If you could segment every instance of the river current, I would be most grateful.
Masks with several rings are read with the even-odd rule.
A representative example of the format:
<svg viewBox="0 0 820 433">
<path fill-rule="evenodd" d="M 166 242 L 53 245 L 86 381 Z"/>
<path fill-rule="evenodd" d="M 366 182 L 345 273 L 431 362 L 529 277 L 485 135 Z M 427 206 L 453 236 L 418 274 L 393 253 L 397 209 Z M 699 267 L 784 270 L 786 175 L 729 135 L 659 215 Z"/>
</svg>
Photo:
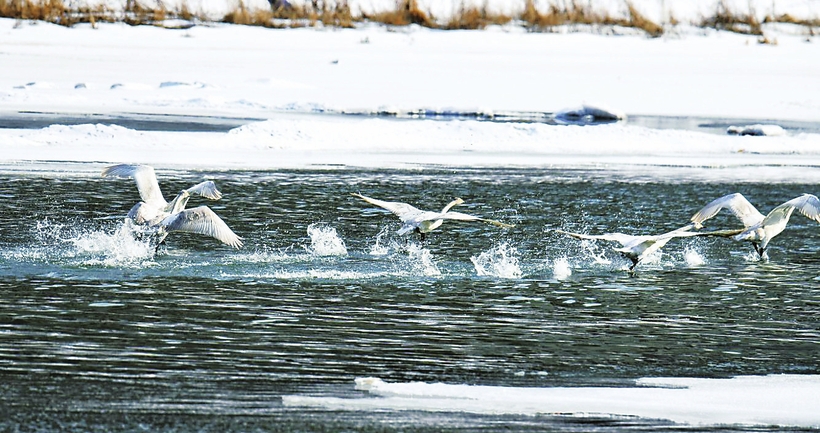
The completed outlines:
<svg viewBox="0 0 820 433">
<path fill-rule="evenodd" d="M 548 408 L 537 414 L 408 408 L 349 409 L 319 404 L 303 404 L 292 396 L 357 400 L 379 399 L 356 384 L 364 378 L 393 383 L 436 383 L 514 388 L 588 387 L 621 388 L 647 377 L 726 378 L 750 375 L 820 375 L 820 225 L 795 213 L 785 231 L 769 245 L 769 261 L 757 261 L 750 244 L 715 238 L 678 239 L 628 273 L 628 262 L 602 242 L 581 241 L 556 233 L 554 229 L 591 233 L 659 234 L 682 226 L 706 202 L 730 192 L 741 192 L 763 212 L 803 193 L 817 193 L 815 185 L 630 178 L 590 170 L 488 169 L 361 170 L 339 168 L 310 171 L 216 171 L 156 170 L 166 197 L 203 179 L 213 180 L 225 196 L 219 202 L 192 197 L 189 207 L 208 204 L 246 243 L 237 251 L 205 236 L 173 233 L 157 252 L 124 229 L 123 217 L 139 199 L 133 180 L 100 178 L 97 171 L 50 170 L 0 174 L 0 417 L 0 431 L 615 431 L 689 427 L 661 418 L 566 413 Z M 455 210 L 517 225 L 510 230 L 484 224 L 449 221 L 422 241 L 415 233 L 398 237 L 399 219 L 350 195 L 354 192 L 434 210 L 458 196 L 466 201 Z M 715 228 L 733 228 L 739 223 L 726 211 L 708 223 Z"/>
</svg>

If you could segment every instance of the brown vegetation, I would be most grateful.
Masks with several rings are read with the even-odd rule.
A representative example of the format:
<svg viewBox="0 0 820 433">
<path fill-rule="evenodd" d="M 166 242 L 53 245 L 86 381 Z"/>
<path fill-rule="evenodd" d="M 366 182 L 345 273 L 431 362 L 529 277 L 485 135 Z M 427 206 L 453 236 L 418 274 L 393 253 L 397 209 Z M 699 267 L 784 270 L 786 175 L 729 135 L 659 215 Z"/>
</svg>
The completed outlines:
<svg viewBox="0 0 820 433">
<path fill-rule="evenodd" d="M 714 28 L 720 30 L 725 30 L 743 34 L 758 35 L 762 35 L 761 23 L 756 18 L 753 10 L 750 10 L 749 14 L 741 14 L 731 9 L 725 0 L 719 1 L 714 16 L 703 18 L 699 25 L 705 28 Z"/>
<path fill-rule="evenodd" d="M 416 0 L 397 0 L 394 9 L 373 13 L 354 14 L 345 0 L 330 1 L 312 0 L 303 6 L 291 5 L 285 7 L 249 8 L 240 0 L 238 6 L 219 20 L 224 23 L 261 26 L 272 28 L 315 26 L 350 28 L 358 23 L 371 22 L 394 26 L 405 26 L 413 24 L 433 29 L 479 29 L 516 22 L 533 32 L 553 31 L 562 26 L 617 26 L 638 29 L 653 37 L 661 36 L 664 32 L 663 26 L 648 19 L 633 5 L 632 0 L 624 0 L 625 14 L 617 17 L 593 8 L 588 0 L 552 0 L 545 9 L 539 10 L 533 0 L 522 0 L 522 9 L 515 17 L 490 11 L 486 3 L 483 7 L 467 5 L 463 0 L 458 11 L 445 22 L 440 22 L 427 11 L 422 10 Z M 118 11 L 107 10 L 103 5 L 92 8 L 67 6 L 66 0 L 0 0 L 0 16 L 25 20 L 40 20 L 67 26 L 83 23 L 94 24 L 99 21 L 122 22 L 132 25 L 163 25 L 166 20 L 176 19 L 191 23 L 211 21 L 208 17 L 193 12 L 184 4 L 176 10 L 169 10 L 163 7 L 151 8 L 140 5 L 136 0 L 126 0 L 125 9 Z M 820 26 L 820 19 L 797 19 L 787 14 L 766 17 L 761 24 L 753 10 L 746 15 L 732 10 L 726 0 L 719 0 L 714 14 L 692 24 L 702 27 L 760 36 L 761 43 L 772 43 L 763 35 L 762 23 L 788 23 L 808 27 L 810 35 L 814 35 L 814 27 Z M 675 26 L 680 23 L 671 16 L 666 25 Z"/>
<path fill-rule="evenodd" d="M 363 14 L 363 20 L 381 23 L 394 26 L 404 26 L 412 24 L 417 24 L 426 27 L 433 28 L 437 27 L 430 15 L 419 8 L 416 0 L 399 0 L 394 10 L 385 11 L 372 14 Z"/>
</svg>

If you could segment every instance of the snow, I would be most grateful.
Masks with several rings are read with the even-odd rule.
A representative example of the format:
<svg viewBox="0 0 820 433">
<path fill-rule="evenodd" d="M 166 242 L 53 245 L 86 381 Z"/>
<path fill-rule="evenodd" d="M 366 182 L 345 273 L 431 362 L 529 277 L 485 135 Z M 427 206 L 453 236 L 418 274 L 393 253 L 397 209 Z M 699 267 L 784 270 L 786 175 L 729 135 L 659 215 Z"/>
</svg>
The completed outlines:
<svg viewBox="0 0 820 433">
<path fill-rule="evenodd" d="M 260 119 L 224 133 L 142 131 L 102 124 L 52 126 L 41 130 L 0 129 L 0 164 L 27 161 L 125 162 L 221 168 L 295 168 L 329 165 L 400 167 L 435 164 L 466 166 L 494 165 L 544 167 L 610 164 L 664 164 L 702 166 L 785 165 L 820 166 L 820 136 L 795 130 L 773 137 L 735 137 L 691 131 L 646 128 L 628 124 L 632 115 L 689 116 L 741 118 L 775 126 L 778 120 L 820 121 L 820 45 L 788 31 L 777 33 L 778 45 L 759 45 L 753 36 L 682 28 L 678 34 L 654 39 L 637 34 L 614 36 L 588 32 L 528 33 L 515 25 L 478 31 L 440 31 L 414 27 L 395 29 L 374 25 L 342 30 L 304 28 L 283 30 L 216 24 L 181 30 L 119 24 L 80 25 L 72 28 L 0 18 L 0 60 L 0 116 L 19 112 L 130 115 L 178 115 Z M 362 113 L 425 110 L 490 113 L 554 113 L 580 107 L 604 108 L 627 122 L 593 127 L 560 126 L 532 123 L 497 123 L 468 120 L 394 120 L 338 115 L 344 112 Z M 808 167 L 808 179 L 820 176 Z"/>
</svg>

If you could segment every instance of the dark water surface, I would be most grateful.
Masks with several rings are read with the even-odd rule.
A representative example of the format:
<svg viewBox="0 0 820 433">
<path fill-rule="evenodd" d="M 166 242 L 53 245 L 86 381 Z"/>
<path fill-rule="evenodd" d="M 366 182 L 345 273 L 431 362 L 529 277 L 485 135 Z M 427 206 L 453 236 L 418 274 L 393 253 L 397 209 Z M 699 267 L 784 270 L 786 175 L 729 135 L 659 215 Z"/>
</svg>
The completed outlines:
<svg viewBox="0 0 820 433">
<path fill-rule="evenodd" d="M 58 174 L 0 175 L 0 431 L 386 431 L 509 430 L 610 431 L 682 428 L 664 421 L 563 416 L 483 416 L 460 413 L 352 412 L 284 407 L 281 396 L 292 394 L 368 398 L 352 384 L 355 378 L 526 387 L 624 385 L 637 378 L 655 376 L 710 377 L 777 374 L 820 374 L 820 225 L 798 215 L 770 246 L 768 263 L 751 260 L 751 246 L 723 239 L 686 239 L 670 242 L 660 257 L 640 265 L 634 276 L 625 271 L 628 262 L 602 245 L 565 238 L 551 231 L 556 228 L 584 232 L 660 233 L 679 227 L 708 200 L 739 190 L 764 212 L 804 192 L 817 193 L 813 185 L 627 181 L 581 170 L 439 170 L 413 171 L 157 172 L 166 197 L 205 178 L 213 179 L 225 196 L 216 203 L 193 197 L 189 207 L 207 203 L 246 241 L 243 250 L 233 250 L 203 236 L 172 234 L 157 254 L 122 230 L 121 218 L 139 198 L 132 180 Z M 517 224 L 513 229 L 448 221 L 422 244 L 417 237 L 397 238 L 398 220 L 349 195 L 353 192 L 439 209 L 456 195 L 467 201 L 458 210 Z M 730 214 L 715 217 L 713 228 L 735 226 Z"/>
</svg>

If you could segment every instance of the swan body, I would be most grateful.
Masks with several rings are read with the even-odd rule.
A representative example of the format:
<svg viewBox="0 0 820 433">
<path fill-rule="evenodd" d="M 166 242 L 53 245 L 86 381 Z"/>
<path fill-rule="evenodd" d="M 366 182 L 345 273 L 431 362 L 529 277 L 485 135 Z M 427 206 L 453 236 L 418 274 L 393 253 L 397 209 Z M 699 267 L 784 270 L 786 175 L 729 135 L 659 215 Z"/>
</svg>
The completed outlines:
<svg viewBox="0 0 820 433">
<path fill-rule="evenodd" d="M 175 198 L 168 202 L 163 197 L 153 168 L 145 165 L 120 164 L 105 168 L 102 173 L 102 177 L 130 177 L 135 179 L 140 196 L 142 200 L 130 209 L 127 215 L 128 220 L 157 236 L 157 245 L 163 242 L 169 233 L 176 231 L 207 235 L 235 248 L 240 248 L 243 244 L 241 238 L 235 234 L 220 217 L 205 205 L 189 210 L 185 209 L 190 198 L 193 193 L 212 200 L 220 200 L 222 195 L 212 181 L 205 181 L 179 192 Z"/>
<path fill-rule="evenodd" d="M 705 206 L 690 219 L 697 229 L 703 227 L 702 223 L 718 214 L 722 209 L 727 208 L 740 220 L 744 227 L 739 233 L 727 236 L 739 241 L 750 241 L 759 257 L 764 259 L 766 249 L 770 241 L 784 230 L 791 216 L 795 210 L 810 219 L 820 223 L 820 200 L 812 194 L 804 194 L 788 201 L 776 207 L 764 216 L 740 193 L 733 193 L 714 200 Z"/>
<path fill-rule="evenodd" d="M 476 221 L 488 223 L 503 228 L 512 228 L 514 225 L 449 210 L 453 207 L 464 203 L 463 199 L 457 198 L 446 205 L 440 212 L 432 211 L 424 211 L 406 203 L 385 201 L 372 198 L 356 193 L 351 194 L 371 204 L 389 211 L 399 217 L 403 224 L 397 232 L 401 236 L 414 230 L 419 232 L 423 236 L 441 226 L 445 220 L 469 221 Z"/>
</svg>

